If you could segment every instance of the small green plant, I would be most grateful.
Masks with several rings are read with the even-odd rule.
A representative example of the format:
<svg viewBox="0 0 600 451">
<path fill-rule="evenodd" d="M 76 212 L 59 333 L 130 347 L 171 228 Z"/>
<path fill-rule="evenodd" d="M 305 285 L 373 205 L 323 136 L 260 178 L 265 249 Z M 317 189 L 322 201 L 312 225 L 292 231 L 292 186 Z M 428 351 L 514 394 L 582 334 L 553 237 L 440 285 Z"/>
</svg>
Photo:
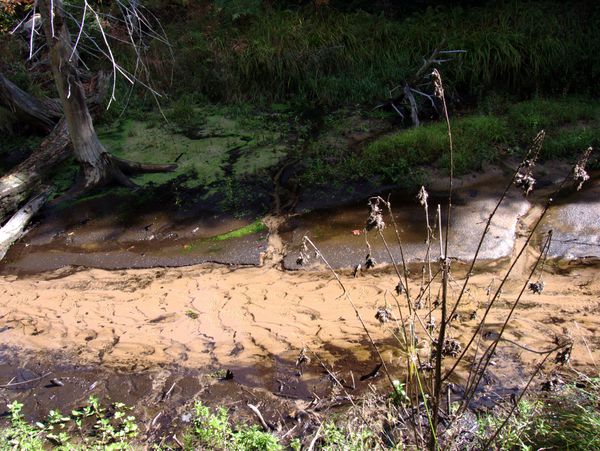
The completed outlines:
<svg viewBox="0 0 600 451">
<path fill-rule="evenodd" d="M 255 424 L 254 426 L 243 428 L 234 434 L 234 448 L 241 451 L 278 451 L 282 449 L 278 439 L 271 434 L 260 430 Z"/>
<path fill-rule="evenodd" d="M 318 448 L 329 451 L 346 450 L 366 450 L 373 449 L 377 442 L 375 434 L 364 425 L 355 429 L 347 424 L 341 424 L 337 425 L 333 421 L 323 422 L 322 431 L 322 438 Z"/>
<path fill-rule="evenodd" d="M 5 450 L 24 449 L 34 451 L 43 450 L 42 430 L 33 426 L 26 422 L 21 412 L 24 404 L 14 401 L 8 405 L 9 417 L 9 425 L 0 432 L 0 450 Z"/>
<path fill-rule="evenodd" d="M 401 381 L 397 380 L 393 380 L 393 391 L 391 395 L 392 402 L 397 405 L 402 405 L 408 403 L 410 400 L 406 392 L 404 385 Z"/>
<path fill-rule="evenodd" d="M 91 396 L 83 407 L 72 411 L 70 415 L 65 415 L 58 410 L 51 410 L 46 420 L 37 422 L 32 426 L 25 420 L 21 412 L 24 404 L 15 401 L 7 406 L 9 411 L 9 425 L 0 431 L 0 451 L 19 449 L 34 451 L 46 449 L 49 444 L 55 449 L 70 450 L 81 446 L 85 449 L 111 450 L 130 449 L 132 440 L 137 436 L 139 431 L 135 417 L 129 414 L 130 408 L 119 402 L 115 403 L 108 409 L 104 408 L 97 397 Z"/>
<path fill-rule="evenodd" d="M 231 440 L 233 433 L 228 421 L 228 415 L 226 410 L 221 407 L 215 413 L 211 412 L 210 408 L 199 402 L 194 403 L 194 410 L 193 429 L 191 435 L 195 441 L 204 446 L 216 449 L 221 449 L 225 447 L 226 443 Z"/>
<path fill-rule="evenodd" d="M 271 434 L 260 430 L 255 426 L 238 425 L 235 429 L 230 425 L 227 411 L 222 406 L 213 412 L 210 408 L 198 401 L 194 405 L 194 414 L 192 430 L 185 437 L 186 446 L 193 448 L 200 447 L 204 449 L 245 451 L 278 451 L 282 449 L 278 439 Z"/>
</svg>

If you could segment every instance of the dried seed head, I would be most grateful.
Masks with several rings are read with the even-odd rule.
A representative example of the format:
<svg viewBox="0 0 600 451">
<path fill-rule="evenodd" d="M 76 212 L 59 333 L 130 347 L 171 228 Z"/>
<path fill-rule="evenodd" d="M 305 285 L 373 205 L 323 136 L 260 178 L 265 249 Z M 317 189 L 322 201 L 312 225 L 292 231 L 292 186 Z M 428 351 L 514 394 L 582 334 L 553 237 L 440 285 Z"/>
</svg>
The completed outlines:
<svg viewBox="0 0 600 451">
<path fill-rule="evenodd" d="M 426 206 L 427 205 L 428 197 L 429 196 L 424 186 L 421 186 L 421 187 L 417 196 L 417 198 L 422 206 Z"/>
<path fill-rule="evenodd" d="M 296 260 L 296 264 L 300 266 L 304 265 L 304 264 L 309 262 L 311 258 L 307 244 L 306 239 L 303 239 L 302 243 L 302 247 Z"/>
<path fill-rule="evenodd" d="M 418 297 L 414 304 L 414 306 L 415 310 L 419 310 L 423 308 L 423 299 L 422 297 Z"/>
<path fill-rule="evenodd" d="M 588 147 L 583 153 L 578 160 L 574 168 L 573 175 L 574 181 L 578 184 L 577 189 L 579 192 L 583 185 L 590 177 L 586 170 L 586 166 L 588 162 L 589 157 L 592 151 L 592 147 Z"/>
<path fill-rule="evenodd" d="M 440 99 L 443 99 L 444 95 L 444 90 L 441 75 L 437 69 L 434 69 L 431 74 L 434 86 L 434 95 Z"/>
<path fill-rule="evenodd" d="M 376 263 L 373 257 L 369 254 L 368 253 L 365 259 L 365 269 L 370 269 L 374 267 Z"/>
<path fill-rule="evenodd" d="M 540 130 L 534 138 L 531 144 L 528 149 L 527 155 L 521 164 L 521 167 L 524 167 L 530 170 L 535 166 L 545 138 L 545 130 Z"/>
<path fill-rule="evenodd" d="M 541 281 L 533 282 L 529 283 L 528 287 L 531 292 L 535 294 L 540 294 L 543 292 L 544 288 L 544 282 L 540 280 Z"/>
<path fill-rule="evenodd" d="M 532 191 L 536 181 L 528 170 L 526 173 L 520 173 L 520 172 L 516 174 L 514 182 L 515 186 L 523 190 L 524 195 L 526 196 Z"/>
<path fill-rule="evenodd" d="M 514 185 L 523 190 L 525 197 L 532 191 L 536 181 L 532 174 L 545 138 L 545 133 L 542 129 L 534 138 L 529 148 L 526 156 L 519 166 L 526 169 L 523 171 L 519 170 L 515 177 Z"/>
<path fill-rule="evenodd" d="M 373 229 L 379 230 L 383 230 L 385 227 L 385 223 L 383 220 L 383 212 L 380 206 L 380 198 L 376 197 L 373 197 L 369 199 L 368 205 L 369 209 L 369 214 L 366 225 L 366 230 L 369 231 Z"/>
<path fill-rule="evenodd" d="M 430 320 L 426 325 L 426 327 L 429 331 L 431 333 L 433 332 L 436 326 L 435 318 L 433 317 L 432 316 Z"/>
<path fill-rule="evenodd" d="M 379 307 L 376 312 L 375 317 L 379 322 L 383 324 L 389 322 L 389 321 L 392 316 L 392 314 L 390 310 L 386 307 Z"/>
<path fill-rule="evenodd" d="M 304 364 L 308 364 L 310 363 L 310 359 L 306 354 L 306 349 L 304 348 L 303 347 L 296 361 L 296 364 L 294 365 L 299 366 Z"/>
<path fill-rule="evenodd" d="M 447 339 L 444 341 L 444 345 L 442 348 L 442 354 L 443 356 L 447 356 L 456 357 L 462 351 L 462 347 L 461 345 L 457 340 L 453 339 Z"/>
<path fill-rule="evenodd" d="M 556 391 L 558 390 L 565 385 L 565 382 L 557 375 L 553 375 L 548 377 L 546 381 L 542 383 L 541 389 L 544 391 Z"/>
<path fill-rule="evenodd" d="M 561 365 L 567 364 L 570 360 L 573 346 L 574 345 L 570 344 L 568 346 L 559 351 L 555 359 L 555 362 Z"/>
<path fill-rule="evenodd" d="M 405 290 L 403 285 L 401 281 L 399 281 L 395 288 L 395 291 L 397 295 L 401 295 L 404 291 Z"/>
<path fill-rule="evenodd" d="M 419 367 L 419 371 L 426 372 L 432 371 L 433 369 L 433 365 L 429 362 L 422 362 Z"/>
</svg>

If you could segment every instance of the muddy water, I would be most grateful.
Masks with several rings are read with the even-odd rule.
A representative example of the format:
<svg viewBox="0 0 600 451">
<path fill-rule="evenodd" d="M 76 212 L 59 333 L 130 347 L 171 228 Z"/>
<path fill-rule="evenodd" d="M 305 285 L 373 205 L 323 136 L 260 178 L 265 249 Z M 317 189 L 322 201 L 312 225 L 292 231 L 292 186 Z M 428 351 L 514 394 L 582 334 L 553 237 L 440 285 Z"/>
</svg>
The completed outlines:
<svg viewBox="0 0 600 451">
<path fill-rule="evenodd" d="M 438 204 L 441 212 L 441 225 L 445 228 L 447 213 L 447 197 L 433 192 L 428 198 L 428 214 L 416 198 L 408 199 L 400 194 L 391 196 L 392 209 L 402 245 L 401 252 L 393 223 L 386 212 L 387 226 L 381 238 L 376 231 L 365 235 L 363 231 L 368 214 L 367 201 L 363 200 L 348 206 L 316 211 L 293 217 L 284 236 L 290 244 L 289 253 L 285 260 L 286 268 L 297 269 L 296 259 L 305 235 L 315 242 L 334 268 L 349 268 L 361 263 L 364 267 L 365 257 L 369 249 L 376 262 L 390 264 L 391 260 L 386 247 L 386 241 L 395 262 L 401 262 L 403 257 L 406 262 L 438 261 L 440 253 Z M 456 259 L 466 261 L 474 254 L 488 218 L 504 188 L 505 178 L 500 173 L 484 180 L 465 180 L 454 194 L 449 237 L 449 255 Z M 479 259 L 491 261 L 503 259 L 511 255 L 519 219 L 528 212 L 532 204 L 515 190 L 511 190 L 496 214 L 490 230 L 482 244 Z M 428 251 L 426 244 L 427 223 L 435 232 Z"/>
<path fill-rule="evenodd" d="M 259 264 L 261 254 L 267 249 L 267 233 L 263 232 L 225 240 L 214 239 L 220 235 L 243 227 L 253 222 L 253 216 L 242 218 L 216 211 L 214 206 L 206 205 L 190 208 L 179 206 L 159 197 L 156 204 L 139 203 L 133 195 L 107 195 L 71 206 L 55 206 L 46 210 L 36 226 L 19 242 L 13 246 L 0 266 L 0 271 L 7 273 L 30 274 L 71 266 L 93 267 L 110 269 L 182 266 L 207 262 L 232 263 L 244 265 Z"/>
<path fill-rule="evenodd" d="M 195 267 L 107 271 L 98 269 L 58 270 L 32 276 L 0 276 L 1 341 L 12 346 L 3 353 L 2 384 L 49 374 L 26 390 L 3 390 L 0 394 L 6 402 L 16 398 L 33 402 L 31 416 L 52 408 L 68 409 L 92 393 L 136 405 L 136 413 L 153 434 L 167 433 L 171 424 L 181 424 L 182 415 L 189 413 L 194 398 L 238 409 L 249 421 L 256 422 L 244 402 L 260 402 L 274 423 L 305 407 L 314 396 L 330 400 L 335 389 L 311 350 L 359 396 L 371 385 L 387 391 L 385 378 L 360 381 L 378 362 L 353 311 L 336 282 L 325 272 L 285 272 L 272 267 L 230 268 L 204 265 Z M 594 372 L 600 346 L 600 285 L 596 267 L 585 267 L 554 273 L 551 267 L 544 277 L 545 289 L 541 295 L 526 293 L 505 335 L 512 342 L 502 342 L 485 381 L 490 404 L 497 394 L 514 392 L 526 379 L 532 364 L 539 358 L 510 343 L 540 350 L 551 348 L 557 339 L 572 339 L 575 343 L 571 364 L 579 371 Z M 385 293 L 392 290 L 398 280 L 392 272 L 374 271 L 357 278 L 341 276 L 395 378 L 403 378 L 405 362 L 403 351 L 393 337 L 393 325 L 382 325 L 374 318 L 377 307 L 385 304 Z M 484 273 L 473 276 L 471 289 L 449 333 L 462 344 L 473 331 L 486 305 L 486 290 L 496 274 Z M 518 271 L 506 285 L 502 298 L 489 317 L 481 339 L 489 344 L 525 280 L 525 271 Z M 457 267 L 451 285 L 452 296 L 456 296 L 463 275 Z M 295 364 L 303 347 L 312 361 L 299 368 Z M 459 386 L 464 382 L 467 368 L 461 367 L 453 381 Z M 216 377 L 228 369 L 235 375 L 232 381 L 221 381 Z M 161 427 L 153 429 L 152 420 L 162 411 Z M 168 401 L 161 399 L 175 382 L 177 387 Z M 62 387 L 49 386 L 51 376 L 65 383 Z M 418 292 L 418 280 L 411 280 L 411 292 Z M 532 264 L 533 253 L 524 263 L 524 270 Z"/>
</svg>

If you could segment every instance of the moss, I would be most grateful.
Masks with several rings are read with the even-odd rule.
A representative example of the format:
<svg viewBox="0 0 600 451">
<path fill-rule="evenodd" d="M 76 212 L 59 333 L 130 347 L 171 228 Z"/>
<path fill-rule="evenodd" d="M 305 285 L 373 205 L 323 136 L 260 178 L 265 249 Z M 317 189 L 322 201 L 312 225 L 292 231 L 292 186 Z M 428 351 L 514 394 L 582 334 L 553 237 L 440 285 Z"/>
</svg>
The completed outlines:
<svg viewBox="0 0 600 451">
<path fill-rule="evenodd" d="M 70 158 L 56 168 L 51 176 L 50 183 L 54 186 L 55 190 L 51 198 L 55 198 L 66 192 L 73 184 L 76 178 L 79 168 L 74 159 Z"/>
</svg>

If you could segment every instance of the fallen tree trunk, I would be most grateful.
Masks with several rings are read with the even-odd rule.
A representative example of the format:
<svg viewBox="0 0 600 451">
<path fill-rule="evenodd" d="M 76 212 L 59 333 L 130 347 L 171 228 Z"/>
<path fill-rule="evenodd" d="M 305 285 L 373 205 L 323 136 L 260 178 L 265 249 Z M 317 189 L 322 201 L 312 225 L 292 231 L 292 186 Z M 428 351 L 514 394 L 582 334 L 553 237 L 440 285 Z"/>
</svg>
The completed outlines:
<svg viewBox="0 0 600 451">
<path fill-rule="evenodd" d="M 136 166 L 132 163 L 116 160 L 100 142 L 95 129 L 78 69 L 78 58 L 72 59 L 75 51 L 72 44 L 62 0 L 39 0 L 39 9 L 50 57 L 51 67 L 73 147 L 73 153 L 81 168 L 80 186 L 72 191 L 82 191 L 116 182 L 127 187 L 137 186 L 121 168 L 125 167 L 133 174 L 140 172 L 174 170 L 176 166 L 168 165 L 142 165 Z M 113 68 L 116 73 L 116 64 L 113 59 Z"/>
<path fill-rule="evenodd" d="M 31 156 L 0 179 L 0 223 L 29 198 L 30 194 L 40 187 L 45 175 L 52 171 L 56 166 L 67 159 L 71 155 L 69 138 L 65 120 L 61 120 L 54 128 L 48 137 L 43 141 L 38 149 Z"/>
<path fill-rule="evenodd" d="M 54 168 L 72 155 L 72 148 L 66 121 L 55 115 L 52 110 L 55 106 L 60 104 L 57 100 L 49 99 L 43 102 L 23 91 L 19 90 L 18 96 L 10 96 L 11 110 L 19 112 L 34 120 L 42 120 L 33 116 L 42 108 L 48 108 L 47 113 L 42 113 L 38 116 L 54 120 L 50 133 L 42 143 L 38 149 L 33 152 L 29 158 L 14 168 L 7 174 L 0 178 L 0 224 L 14 211 L 28 199 L 30 195 L 38 189 L 43 182 L 46 175 L 52 172 Z M 99 107 L 106 91 L 106 75 L 101 72 L 89 80 L 87 87 L 89 94 L 90 111 L 94 116 L 100 109 Z M 7 92 L 17 92 L 12 88 L 8 91 L 0 92 L 0 101 L 5 102 L 9 99 Z M 41 121 L 40 125 L 46 122 Z M 36 106 L 32 110 L 31 106 Z"/>
<path fill-rule="evenodd" d="M 3 105 L 11 111 L 19 114 L 34 122 L 36 126 L 49 133 L 62 115 L 61 105 L 59 101 L 55 99 L 45 99 L 41 100 L 34 97 L 22 90 L 0 73 L 0 104 Z"/>
<path fill-rule="evenodd" d="M 35 196 L 27 202 L 27 204 L 16 212 L 12 217 L 0 230 L 0 260 L 3 259 L 11 245 L 26 233 L 25 228 L 31 219 L 46 202 L 50 193 L 50 189 L 44 189 L 41 193 Z"/>
</svg>

